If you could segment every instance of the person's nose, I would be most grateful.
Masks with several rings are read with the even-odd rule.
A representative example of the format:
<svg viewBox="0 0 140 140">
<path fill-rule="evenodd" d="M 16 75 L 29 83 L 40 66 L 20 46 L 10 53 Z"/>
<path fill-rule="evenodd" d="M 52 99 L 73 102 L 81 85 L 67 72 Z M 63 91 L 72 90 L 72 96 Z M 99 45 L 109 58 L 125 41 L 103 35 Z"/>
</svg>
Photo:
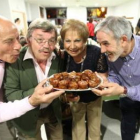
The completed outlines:
<svg viewBox="0 0 140 140">
<path fill-rule="evenodd" d="M 41 49 L 49 49 L 50 47 L 50 46 L 47 41 L 42 47 L 41 45 Z"/>
<path fill-rule="evenodd" d="M 44 48 L 49 48 L 50 44 L 49 45 L 49 41 L 47 41 L 41 46 Z"/>
<path fill-rule="evenodd" d="M 106 53 L 106 51 L 107 51 L 105 46 L 103 45 L 101 45 L 101 53 Z"/>
<path fill-rule="evenodd" d="M 21 49 L 21 45 L 19 41 L 20 40 L 16 40 L 14 44 L 14 49 L 19 50 Z"/>
<path fill-rule="evenodd" d="M 75 43 L 73 42 L 70 43 L 70 48 L 73 48 L 71 49 L 75 48 Z"/>
</svg>

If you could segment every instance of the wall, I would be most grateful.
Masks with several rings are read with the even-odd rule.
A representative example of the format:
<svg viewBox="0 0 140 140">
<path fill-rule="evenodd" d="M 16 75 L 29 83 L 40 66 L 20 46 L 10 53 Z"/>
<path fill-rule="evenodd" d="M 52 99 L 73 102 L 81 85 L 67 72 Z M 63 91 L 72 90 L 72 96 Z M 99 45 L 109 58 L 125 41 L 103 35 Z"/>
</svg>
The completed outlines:
<svg viewBox="0 0 140 140">
<path fill-rule="evenodd" d="M 26 9 L 24 0 L 0 0 L 0 15 L 4 16 L 9 19 L 13 21 L 14 21 L 13 14 L 12 16 L 12 11 L 17 11 L 25 13 L 26 16 Z"/>
<path fill-rule="evenodd" d="M 67 10 L 67 19 L 73 18 L 76 19 L 80 20 L 86 23 L 87 21 L 87 12 L 86 7 L 68 7 Z"/>
<path fill-rule="evenodd" d="M 26 2 L 25 1 L 26 11 L 27 15 L 26 13 L 27 21 L 31 21 L 32 19 L 31 20 L 31 15 L 30 4 Z"/>
<path fill-rule="evenodd" d="M 29 11 L 30 9 L 30 13 L 31 15 L 30 20 L 34 20 L 35 18 L 39 18 L 40 16 L 39 5 L 32 4 L 31 3 L 29 7 L 30 7 Z M 29 20 L 29 19 L 28 18 L 28 20 Z"/>
<path fill-rule="evenodd" d="M 14 15 L 15 12 L 24 14 L 25 18 L 24 16 L 25 20 L 27 20 L 26 17 L 26 9 L 24 0 L 9 0 L 10 10 L 12 16 L 12 20 L 14 23 L 14 19 L 18 17 L 15 17 Z M 14 13 L 13 12 L 14 10 Z M 23 21 L 22 20 L 22 22 L 23 22 Z"/>
<path fill-rule="evenodd" d="M 27 20 L 30 21 L 34 20 L 36 18 L 40 18 L 41 17 L 40 14 L 40 6 L 39 5 L 33 4 L 31 4 L 27 2 L 25 2 L 27 14 Z M 41 6 L 43 8 L 44 8 L 44 18 L 48 18 L 46 16 L 46 11 L 44 7 Z"/>
<path fill-rule="evenodd" d="M 27 27 L 27 22 L 26 13 L 26 9 L 24 0 L 0 0 L 1 3 L 0 8 L 0 15 L 4 16 L 14 22 L 15 18 L 20 18 L 21 20 L 21 26 L 23 30 L 23 35 L 26 35 Z"/>
<path fill-rule="evenodd" d="M 140 0 L 132 0 L 134 1 L 130 1 L 126 3 L 116 7 L 112 7 L 108 8 L 108 12 L 107 16 L 112 15 L 118 16 L 133 17 L 133 19 L 129 19 L 131 22 L 134 28 L 135 27 L 136 27 L 137 22 L 140 16 Z"/>
<path fill-rule="evenodd" d="M 9 0 L 10 9 L 12 10 L 21 11 L 26 13 L 25 3 L 24 0 Z"/>
<path fill-rule="evenodd" d="M 0 0 L 0 15 L 5 17 L 11 20 L 12 18 L 10 9 L 9 0 Z"/>
</svg>

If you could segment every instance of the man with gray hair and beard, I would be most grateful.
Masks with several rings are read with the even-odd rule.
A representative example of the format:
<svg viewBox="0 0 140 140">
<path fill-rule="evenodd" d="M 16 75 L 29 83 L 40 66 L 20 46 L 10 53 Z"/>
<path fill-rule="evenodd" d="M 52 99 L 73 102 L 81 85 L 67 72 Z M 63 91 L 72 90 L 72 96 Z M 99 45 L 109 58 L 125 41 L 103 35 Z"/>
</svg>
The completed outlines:
<svg viewBox="0 0 140 140">
<path fill-rule="evenodd" d="M 8 100 L 13 101 L 17 99 L 21 99 L 32 94 L 32 92 L 37 84 L 44 79 L 50 76 L 55 73 L 61 72 L 61 67 L 59 59 L 54 52 L 57 38 L 57 31 L 55 27 L 48 21 L 44 19 L 39 19 L 34 20 L 30 25 L 28 29 L 27 37 L 28 47 L 22 48 L 19 58 L 14 64 L 7 65 L 5 81 L 5 90 L 6 96 Z M 18 130 L 19 139 L 24 140 L 42 140 L 41 135 L 40 129 L 42 124 L 45 124 L 45 128 L 47 135 L 47 140 L 63 140 L 61 120 L 61 109 L 59 100 L 57 97 L 52 103 L 48 104 L 42 104 L 33 110 L 18 118 L 13 120 L 13 124 Z"/>
<path fill-rule="evenodd" d="M 104 90 L 94 89 L 93 92 L 95 93 L 99 96 L 105 95 L 109 96 L 114 95 L 120 95 L 120 107 L 122 116 L 121 119 L 121 130 L 122 140 L 134 140 L 136 131 L 136 126 L 137 122 L 140 117 L 140 71 L 139 73 L 140 67 L 140 37 L 132 33 L 132 27 L 129 21 L 126 19 L 122 17 L 109 16 L 98 24 L 95 29 L 97 40 L 101 47 L 101 52 L 106 54 L 108 58 L 109 71 L 108 80 L 101 85 L 101 88 Z"/>
</svg>

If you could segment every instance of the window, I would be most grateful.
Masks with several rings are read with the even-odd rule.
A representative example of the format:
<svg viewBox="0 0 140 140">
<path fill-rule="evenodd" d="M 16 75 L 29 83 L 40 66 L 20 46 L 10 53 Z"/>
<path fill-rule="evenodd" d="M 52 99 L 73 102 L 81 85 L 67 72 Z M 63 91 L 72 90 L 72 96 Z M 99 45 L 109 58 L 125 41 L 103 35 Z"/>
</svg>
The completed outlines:
<svg viewBox="0 0 140 140">
<path fill-rule="evenodd" d="M 66 8 L 46 8 L 47 16 L 48 19 L 57 18 L 66 18 Z"/>
<path fill-rule="evenodd" d="M 46 16 L 47 14 L 47 19 L 48 19 L 53 23 L 56 25 L 63 25 L 64 22 L 67 17 L 66 15 L 67 13 L 66 14 L 67 10 L 66 8 L 46 8 L 46 14 L 47 12 Z"/>
<path fill-rule="evenodd" d="M 47 15 L 48 20 L 49 19 L 56 18 L 57 16 L 57 9 L 53 8 L 48 8 L 50 9 L 46 9 Z"/>
<path fill-rule="evenodd" d="M 87 8 L 87 14 L 88 20 L 90 17 L 97 18 L 104 18 L 107 13 L 107 8 L 105 7 L 97 7 L 93 8 Z"/>
</svg>

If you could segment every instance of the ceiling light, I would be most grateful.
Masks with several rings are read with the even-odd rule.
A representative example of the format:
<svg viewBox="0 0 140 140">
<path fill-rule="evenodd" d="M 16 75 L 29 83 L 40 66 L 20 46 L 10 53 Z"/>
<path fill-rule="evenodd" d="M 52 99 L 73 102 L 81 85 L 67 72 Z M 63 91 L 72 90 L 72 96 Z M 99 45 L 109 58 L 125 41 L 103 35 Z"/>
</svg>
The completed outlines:
<svg viewBox="0 0 140 140">
<path fill-rule="evenodd" d="M 101 11 L 104 12 L 105 12 L 105 7 L 101 7 Z"/>
</svg>

